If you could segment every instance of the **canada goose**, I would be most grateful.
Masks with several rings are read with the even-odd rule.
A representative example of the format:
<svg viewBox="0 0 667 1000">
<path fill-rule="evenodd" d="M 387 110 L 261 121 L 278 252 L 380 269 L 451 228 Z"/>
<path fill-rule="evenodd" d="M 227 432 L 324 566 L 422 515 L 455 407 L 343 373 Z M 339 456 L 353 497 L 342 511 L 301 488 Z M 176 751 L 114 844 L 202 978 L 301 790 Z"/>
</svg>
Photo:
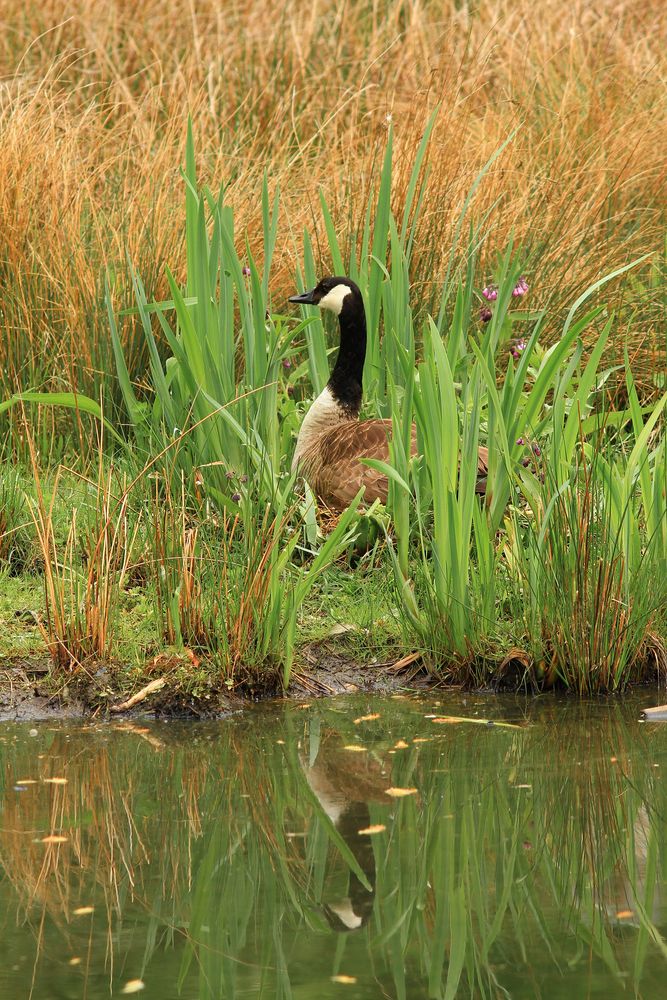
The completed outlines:
<svg viewBox="0 0 667 1000">
<path fill-rule="evenodd" d="M 350 754 L 343 749 L 343 741 L 337 732 L 323 727 L 300 754 L 301 765 L 311 791 L 317 800 L 322 813 L 326 815 L 348 848 L 364 875 L 366 884 L 362 882 L 353 868 L 349 869 L 347 889 L 341 891 L 340 883 L 327 881 L 323 886 L 322 913 L 333 930 L 340 933 L 357 931 L 364 927 L 372 916 L 375 899 L 376 867 L 372 838 L 367 834 L 371 824 L 369 802 L 388 806 L 386 790 L 388 781 L 384 775 L 384 765 L 367 755 L 358 755 L 364 759 L 350 760 Z"/>
<path fill-rule="evenodd" d="M 366 318 L 362 295 L 357 285 L 347 277 L 329 277 L 322 279 L 311 291 L 289 297 L 292 303 L 315 305 L 332 311 L 338 316 L 340 329 L 340 345 L 336 362 L 327 385 L 308 410 L 299 431 L 292 466 L 292 470 L 298 469 L 319 499 L 335 512 L 346 509 L 361 487 L 365 485 L 364 501 L 371 504 L 376 498 L 386 503 L 388 491 L 388 481 L 385 475 L 363 464 L 360 459 L 370 458 L 384 461 L 388 459 L 391 421 L 378 419 L 359 422 L 362 397 L 362 379 L 367 343 Z M 487 448 L 479 447 L 477 493 L 485 493 L 488 465 Z M 411 447 L 412 456 L 417 454 L 417 434 L 413 424 Z"/>
</svg>

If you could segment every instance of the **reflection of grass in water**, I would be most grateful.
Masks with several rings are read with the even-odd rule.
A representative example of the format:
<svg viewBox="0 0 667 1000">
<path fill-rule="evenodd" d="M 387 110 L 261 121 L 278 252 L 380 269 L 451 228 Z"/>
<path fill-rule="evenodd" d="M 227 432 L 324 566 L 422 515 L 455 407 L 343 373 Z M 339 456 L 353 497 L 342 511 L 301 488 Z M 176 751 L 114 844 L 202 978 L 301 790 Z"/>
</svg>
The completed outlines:
<svg viewBox="0 0 667 1000">
<path fill-rule="evenodd" d="M 17 910 L 33 926 L 39 949 L 50 921 L 92 977 L 103 961 L 95 929 L 107 927 L 108 973 L 117 975 L 130 950 L 143 952 L 146 976 L 159 974 L 167 943 L 180 952 L 181 984 L 191 993 L 196 974 L 201 996 L 231 996 L 250 987 L 270 997 L 285 995 L 308 975 L 314 981 L 340 968 L 370 970 L 393 996 L 456 995 L 495 996 L 538 960 L 544 974 L 587 951 L 615 975 L 628 970 L 637 983 L 659 937 L 653 919 L 655 885 L 663 860 L 665 801 L 646 743 L 625 722 L 621 706 L 611 705 L 604 726 L 598 708 L 579 707 L 571 718 L 559 703 L 557 726 L 542 707 L 537 723 L 523 731 L 431 726 L 418 703 L 384 703 L 379 722 L 354 727 L 352 716 L 321 705 L 308 712 L 289 710 L 272 731 L 251 718 L 199 731 L 213 736 L 162 745 L 155 731 L 121 734 L 112 730 L 58 731 L 45 758 L 35 765 L 33 743 L 13 749 L 2 813 L 0 856 Z M 370 822 L 384 823 L 388 830 L 374 839 L 376 904 L 370 925 L 333 943 L 320 906 L 328 893 L 346 883 L 346 861 L 332 842 L 331 826 L 306 784 L 304 765 L 314 747 L 325 779 L 350 801 L 357 790 L 369 802 Z M 19 795 L 11 789 L 15 778 L 62 774 L 70 780 L 65 786 L 37 786 Z M 419 796 L 382 805 L 385 786 L 417 786 Z M 418 732 L 434 740 L 388 755 L 399 737 L 407 740 Z M 33 839 L 63 829 L 71 839 L 61 847 L 33 843 Z M 622 930 L 617 913 L 631 910 L 639 930 Z M 370 750 L 366 755 L 342 751 L 358 735 Z M 74 908 L 95 903 L 93 917 L 73 918 Z"/>
<path fill-rule="evenodd" d="M 113 958 L 112 930 L 120 928 L 128 901 L 149 906 L 145 881 L 152 875 L 146 863 L 154 860 L 155 843 L 160 843 L 159 862 L 163 884 L 183 887 L 183 859 L 188 857 L 189 840 L 202 832 L 195 799 L 201 783 L 196 760 L 185 762 L 179 756 L 157 755 L 156 748 L 135 754 L 136 745 L 128 739 L 124 745 L 111 727 L 102 739 L 92 727 L 86 730 L 57 731 L 42 761 L 27 753 L 18 758 L 4 799 L 0 857 L 6 877 L 11 881 L 26 919 L 32 923 L 35 913 L 46 913 L 62 933 L 72 954 L 80 953 L 82 923 L 75 918 L 74 909 L 94 903 L 96 924 L 102 915 L 108 931 L 108 955 Z M 177 815 L 172 808 L 172 799 L 155 794 L 165 785 L 165 769 L 175 774 L 182 764 L 187 767 L 188 779 L 182 799 L 176 798 Z M 19 796 L 13 790 L 13 781 L 22 777 L 44 778 L 55 774 L 69 777 L 66 785 L 35 785 Z M 44 834 L 65 832 L 69 840 L 64 845 L 46 845 L 40 842 Z M 156 838 L 156 832 L 173 822 L 186 838 Z M 134 770 L 139 759 L 140 773 Z"/>
</svg>

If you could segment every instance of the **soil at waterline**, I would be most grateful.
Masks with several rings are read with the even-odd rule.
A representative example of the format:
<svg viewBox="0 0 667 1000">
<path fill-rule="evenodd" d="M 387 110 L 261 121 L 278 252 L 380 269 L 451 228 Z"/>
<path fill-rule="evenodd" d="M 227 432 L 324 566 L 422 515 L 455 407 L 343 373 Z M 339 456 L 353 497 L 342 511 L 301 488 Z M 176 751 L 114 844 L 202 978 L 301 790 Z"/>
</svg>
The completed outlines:
<svg viewBox="0 0 667 1000">
<path fill-rule="evenodd" d="M 192 663 L 182 656 L 164 654 L 154 659 L 145 672 L 134 671 L 130 676 L 113 664 L 91 663 L 68 676 L 51 674 L 49 657 L 10 658 L 0 662 L 0 721 L 25 721 L 108 716 L 118 718 L 150 712 L 163 717 L 221 718 L 240 709 L 248 698 L 259 700 L 258 691 L 247 691 L 242 694 L 216 687 L 212 681 L 193 683 L 187 672 Z M 423 690 L 435 683 L 422 666 L 418 657 L 413 655 L 384 663 L 360 663 L 346 653 L 321 642 L 310 644 L 301 651 L 302 663 L 294 669 L 286 697 L 297 700 L 336 695 L 370 692 L 388 694 L 409 690 Z M 154 689 L 121 712 L 113 710 L 127 703 L 151 682 Z M 163 678 L 165 684 L 156 685 Z"/>
</svg>

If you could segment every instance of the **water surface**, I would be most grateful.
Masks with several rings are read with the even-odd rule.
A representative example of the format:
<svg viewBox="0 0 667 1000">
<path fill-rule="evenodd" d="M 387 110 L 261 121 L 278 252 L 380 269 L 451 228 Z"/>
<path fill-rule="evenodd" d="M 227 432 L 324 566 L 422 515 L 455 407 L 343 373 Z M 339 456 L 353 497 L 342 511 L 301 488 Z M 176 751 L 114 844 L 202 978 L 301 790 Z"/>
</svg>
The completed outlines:
<svg viewBox="0 0 667 1000">
<path fill-rule="evenodd" d="M 667 723 L 638 722 L 640 709 L 660 696 L 646 693 L 623 702 L 445 696 L 341 698 L 302 706 L 286 703 L 256 706 L 217 723 L 2 724 L 0 732 L 0 998 L 94 998 L 138 994 L 148 998 L 318 998 L 556 998 L 665 997 L 667 993 L 667 806 L 664 775 L 667 764 Z"/>
</svg>

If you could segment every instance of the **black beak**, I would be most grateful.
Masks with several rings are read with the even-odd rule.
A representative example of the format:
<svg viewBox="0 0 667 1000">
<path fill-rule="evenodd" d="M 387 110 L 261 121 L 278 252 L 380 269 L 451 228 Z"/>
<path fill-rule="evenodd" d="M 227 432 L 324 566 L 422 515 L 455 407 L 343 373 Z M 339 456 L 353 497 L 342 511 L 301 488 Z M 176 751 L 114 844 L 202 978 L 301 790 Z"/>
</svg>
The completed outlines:
<svg viewBox="0 0 667 1000">
<path fill-rule="evenodd" d="M 317 304 L 313 297 L 315 289 L 314 288 L 310 290 L 300 294 L 289 297 L 289 302 L 303 304 Z"/>
</svg>

